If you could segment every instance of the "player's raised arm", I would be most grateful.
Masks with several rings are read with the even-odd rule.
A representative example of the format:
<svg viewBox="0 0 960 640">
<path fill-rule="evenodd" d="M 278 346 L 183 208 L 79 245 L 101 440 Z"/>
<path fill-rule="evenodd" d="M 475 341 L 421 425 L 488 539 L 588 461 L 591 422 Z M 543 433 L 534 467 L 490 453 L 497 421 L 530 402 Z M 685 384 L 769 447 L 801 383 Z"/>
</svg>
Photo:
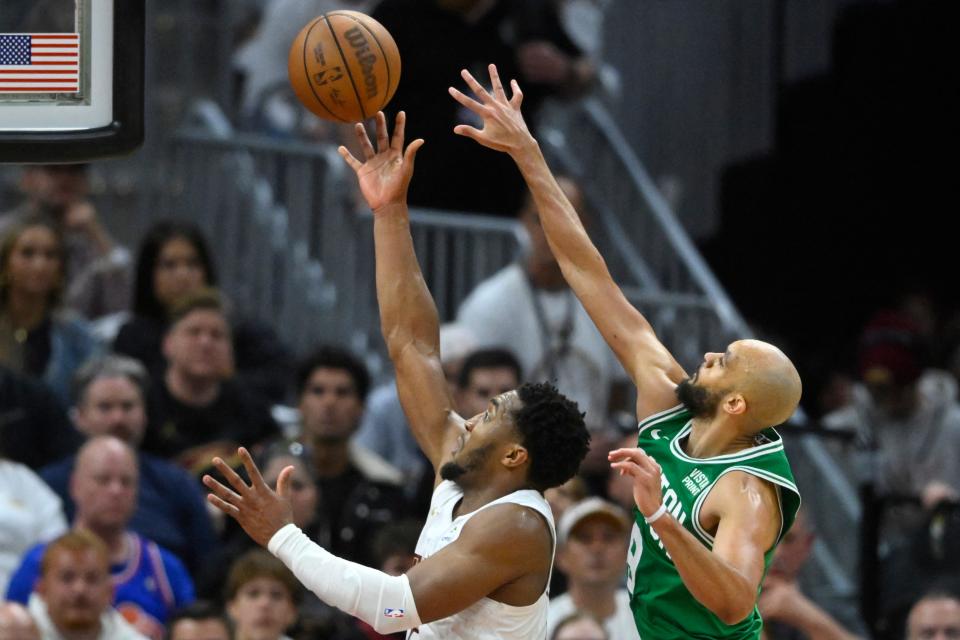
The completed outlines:
<svg viewBox="0 0 960 640">
<path fill-rule="evenodd" d="M 525 179 L 539 213 L 546 237 L 567 281 L 638 388 L 638 414 L 644 416 L 677 404 L 674 388 L 687 375 L 656 336 L 651 326 L 641 313 L 631 305 L 613 279 L 602 257 L 588 236 L 575 211 L 549 169 L 537 142 L 527 128 L 520 110 L 522 94 L 515 80 L 511 80 L 511 98 L 507 97 L 494 65 L 489 66 L 493 94 L 486 90 L 465 70 L 461 75 L 478 99 L 472 99 L 454 88 L 449 91 L 456 100 L 482 118 L 484 127 L 480 129 L 460 124 L 453 130 L 489 148 L 507 153 L 513 158 Z"/>
<path fill-rule="evenodd" d="M 424 140 L 417 139 L 404 149 L 405 114 L 401 111 L 397 116 L 393 137 L 389 139 L 385 117 L 381 111 L 376 117 L 377 145 L 375 150 L 362 125 L 356 124 L 357 135 L 364 159 L 360 162 L 344 146 L 339 148 L 340 154 L 357 175 L 361 191 L 374 214 L 377 296 L 380 309 L 382 332 L 395 368 L 399 396 L 413 433 L 425 454 L 436 469 L 453 446 L 462 422 L 452 409 L 453 404 L 442 370 L 439 355 L 439 320 L 434 302 L 428 290 L 415 255 L 409 227 L 409 218 L 406 200 L 407 189 L 413 173 L 414 157 Z"/>
</svg>

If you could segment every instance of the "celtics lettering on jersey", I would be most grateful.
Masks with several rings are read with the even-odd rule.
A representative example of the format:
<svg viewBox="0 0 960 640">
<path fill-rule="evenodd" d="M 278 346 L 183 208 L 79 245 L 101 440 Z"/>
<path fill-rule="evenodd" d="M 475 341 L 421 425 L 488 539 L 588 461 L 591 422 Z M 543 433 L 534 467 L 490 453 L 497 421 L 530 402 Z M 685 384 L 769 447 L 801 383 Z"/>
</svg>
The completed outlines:
<svg viewBox="0 0 960 640">
<path fill-rule="evenodd" d="M 688 456 L 681 446 L 692 427 L 692 416 L 685 408 L 679 406 L 646 418 L 639 424 L 638 445 L 660 465 L 663 503 L 670 514 L 708 548 L 712 548 L 714 538 L 700 523 L 700 509 L 715 483 L 728 472 L 739 471 L 751 474 L 773 483 L 778 488 L 783 522 L 778 542 L 794 520 L 800 499 L 780 437 L 772 428 L 758 434 L 755 446 L 736 453 L 701 459 Z M 762 623 L 757 609 L 742 622 L 727 626 L 689 593 L 658 535 L 635 509 L 635 518 L 628 551 L 627 586 L 631 596 L 631 606 L 641 638 L 645 640 L 718 639 L 754 639 L 759 637 Z M 769 566 L 773 553 L 773 547 L 765 555 L 765 567 Z"/>
</svg>

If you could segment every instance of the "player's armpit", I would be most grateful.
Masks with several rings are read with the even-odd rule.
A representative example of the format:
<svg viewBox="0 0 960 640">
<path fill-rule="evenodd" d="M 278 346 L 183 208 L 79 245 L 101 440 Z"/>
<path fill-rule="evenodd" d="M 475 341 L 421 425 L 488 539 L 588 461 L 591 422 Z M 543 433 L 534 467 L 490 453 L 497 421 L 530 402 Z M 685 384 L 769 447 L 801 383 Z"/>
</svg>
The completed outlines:
<svg viewBox="0 0 960 640">
<path fill-rule="evenodd" d="M 407 574 L 420 618 L 424 623 L 447 617 L 465 609 L 485 597 L 490 597 L 514 606 L 525 606 L 535 603 L 546 587 L 553 545 L 548 527 L 542 517 L 529 508 L 510 503 L 485 509 L 470 519 L 457 540 L 415 566 Z"/>
</svg>

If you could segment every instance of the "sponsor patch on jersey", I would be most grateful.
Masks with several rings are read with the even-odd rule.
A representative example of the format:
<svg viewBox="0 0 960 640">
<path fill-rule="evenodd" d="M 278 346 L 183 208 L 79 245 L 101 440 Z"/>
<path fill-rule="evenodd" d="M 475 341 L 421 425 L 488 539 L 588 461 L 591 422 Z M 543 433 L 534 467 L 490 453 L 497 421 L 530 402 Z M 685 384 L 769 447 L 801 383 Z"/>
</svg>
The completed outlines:
<svg viewBox="0 0 960 640">
<path fill-rule="evenodd" d="M 405 617 L 405 613 L 404 609 L 386 608 L 384 611 L 384 616 L 388 618 L 401 618 Z"/>
<path fill-rule="evenodd" d="M 683 485 L 689 490 L 692 495 L 696 496 L 709 484 L 709 480 L 703 472 L 695 468 L 682 480 Z"/>
</svg>

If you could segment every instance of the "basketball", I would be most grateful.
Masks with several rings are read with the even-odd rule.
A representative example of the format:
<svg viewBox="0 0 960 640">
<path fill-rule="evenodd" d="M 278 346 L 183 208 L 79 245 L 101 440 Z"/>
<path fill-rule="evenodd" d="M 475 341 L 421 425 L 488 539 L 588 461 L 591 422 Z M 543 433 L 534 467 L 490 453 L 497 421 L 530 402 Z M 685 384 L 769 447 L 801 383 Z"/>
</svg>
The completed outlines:
<svg viewBox="0 0 960 640">
<path fill-rule="evenodd" d="M 323 119 L 344 122 L 358 122 L 373 116 L 387 105 L 398 86 L 401 66 L 398 48 L 393 38 L 381 24 L 369 16 L 356 11 L 338 10 L 323 14 L 306 25 L 293 41 L 288 58 L 288 72 L 291 85 L 298 99 L 313 113 Z"/>
</svg>

